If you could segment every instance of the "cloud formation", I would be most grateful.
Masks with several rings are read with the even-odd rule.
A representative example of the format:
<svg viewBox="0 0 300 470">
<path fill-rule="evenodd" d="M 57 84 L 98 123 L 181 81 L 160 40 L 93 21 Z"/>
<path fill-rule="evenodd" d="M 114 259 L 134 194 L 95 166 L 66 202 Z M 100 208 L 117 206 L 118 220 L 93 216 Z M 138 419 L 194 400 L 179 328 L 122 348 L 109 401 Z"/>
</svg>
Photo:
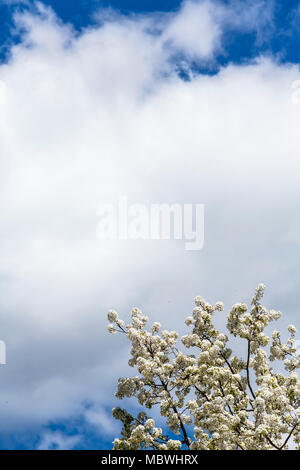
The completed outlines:
<svg viewBox="0 0 300 470">
<path fill-rule="evenodd" d="M 166 328 L 182 324 L 196 294 L 200 294 L 214 301 L 224 300 L 228 309 L 236 300 L 247 300 L 257 283 L 262 281 L 269 285 L 267 304 L 287 312 L 288 317 L 283 323 L 297 322 L 297 300 L 299 269 L 299 226 L 296 215 L 299 204 L 299 161 L 298 138 L 300 107 L 291 103 L 292 82 L 299 78 L 299 67 L 278 64 L 273 58 L 259 57 L 250 64 L 225 66 L 214 76 L 191 73 L 191 60 L 213 60 L 220 49 L 226 49 L 221 37 L 235 8 L 234 27 L 249 29 L 249 22 L 234 1 L 227 9 L 208 1 L 184 3 L 179 13 L 130 17 L 100 14 L 99 25 L 77 33 L 58 19 L 51 10 L 38 3 L 36 11 L 16 14 L 16 28 L 22 32 L 22 42 L 12 48 L 9 62 L 0 66 L 0 243 L 0 337 L 7 343 L 7 366 L 2 367 L 0 395 L 1 415 L 0 432 L 10 433 L 17 428 L 38 429 L 51 421 L 82 415 L 92 424 L 97 422 L 96 411 L 87 412 L 85 402 L 94 402 L 94 411 L 115 403 L 111 393 L 118 377 L 128 373 L 126 362 L 127 346 L 121 339 L 112 341 L 106 331 L 106 313 L 109 308 L 119 309 L 122 314 L 138 304 L 155 320 L 161 318 Z M 124 194 L 134 203 L 205 203 L 205 247 L 201 252 L 187 253 L 180 242 L 101 242 L 96 238 L 97 208 L 101 202 L 116 202 Z M 178 75 L 176 56 L 182 57 L 190 79 L 184 82 Z M 41 445 L 61 444 L 61 435 L 49 435 Z"/>
<path fill-rule="evenodd" d="M 170 45 L 174 47 L 175 51 L 183 53 L 186 58 L 197 61 L 206 60 L 213 60 L 216 54 L 221 54 L 226 52 L 222 43 L 225 33 L 235 31 L 252 32 L 256 35 L 257 41 L 263 41 L 266 37 L 272 28 L 274 9 L 273 2 L 257 1 L 250 2 L 232 1 L 225 5 L 221 2 L 209 0 L 200 1 L 194 0 L 188 0 L 183 2 L 179 11 L 174 14 L 169 16 L 167 24 L 162 36 L 165 41 L 170 42 Z"/>
<path fill-rule="evenodd" d="M 80 441 L 80 436 L 66 436 L 62 433 L 57 431 L 55 432 L 49 432 L 45 434 L 40 444 L 39 445 L 37 450 L 70 450 L 74 448 Z"/>
</svg>

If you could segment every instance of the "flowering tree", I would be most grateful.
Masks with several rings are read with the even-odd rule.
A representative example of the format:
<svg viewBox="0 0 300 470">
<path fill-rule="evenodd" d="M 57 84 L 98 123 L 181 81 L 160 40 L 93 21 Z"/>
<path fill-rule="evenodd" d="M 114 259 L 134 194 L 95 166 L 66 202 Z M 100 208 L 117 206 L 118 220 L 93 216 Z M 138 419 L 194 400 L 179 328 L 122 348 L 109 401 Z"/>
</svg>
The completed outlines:
<svg viewBox="0 0 300 470">
<path fill-rule="evenodd" d="M 265 286 L 261 283 L 256 290 L 249 309 L 244 303 L 236 303 L 227 317 L 227 329 L 229 333 L 245 342 L 246 357 L 243 359 L 233 354 L 228 345 L 228 337 L 215 328 L 212 321 L 214 314 L 225 307 L 219 301 L 214 307 L 200 297 L 196 297 L 193 315 L 186 318 L 185 323 L 192 331 L 181 339 L 183 350 L 178 349 L 178 332 L 162 330 L 159 323 L 153 323 L 150 332 L 146 328 L 148 320 L 137 307 L 132 310 L 130 324 L 126 326 L 115 311 L 108 311 L 109 333 L 125 333 L 132 345 L 129 366 L 137 368 L 139 375 L 131 378 L 119 378 L 116 396 L 120 398 L 136 396 L 141 405 L 150 410 L 156 405 L 160 407 L 160 414 L 165 417 L 169 435 L 165 434 L 144 411 L 135 418 L 127 411 L 118 407 L 113 409 L 113 416 L 123 422 L 122 437 L 114 440 L 114 449 L 191 450 L 258 450 L 287 449 L 291 442 L 296 449 L 300 451 L 300 384 L 295 370 L 300 367 L 300 358 L 295 349 L 295 328 L 292 324 L 288 328 L 290 336 L 286 344 L 282 342 L 280 332 L 274 331 L 271 339 L 263 332 L 270 322 L 279 318 L 282 313 L 272 310 L 268 311 L 261 303 Z M 270 363 L 275 360 L 279 361 L 279 371 L 275 372 Z M 187 354 L 187 349 L 193 349 L 194 354 Z"/>
</svg>

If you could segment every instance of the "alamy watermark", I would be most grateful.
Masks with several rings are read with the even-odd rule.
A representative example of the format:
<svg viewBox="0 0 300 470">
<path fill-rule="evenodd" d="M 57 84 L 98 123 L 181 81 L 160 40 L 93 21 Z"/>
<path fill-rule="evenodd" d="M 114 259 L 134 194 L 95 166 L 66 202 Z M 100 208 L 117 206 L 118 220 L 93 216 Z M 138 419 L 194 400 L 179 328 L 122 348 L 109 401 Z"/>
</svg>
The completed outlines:
<svg viewBox="0 0 300 470">
<path fill-rule="evenodd" d="M 116 204 L 100 204 L 97 211 L 97 215 L 100 219 L 97 225 L 97 238 L 104 240 L 182 240 L 185 242 L 185 249 L 189 251 L 202 250 L 204 242 L 204 204 L 149 204 L 149 205 L 138 203 L 128 204 L 128 198 L 123 195 Z"/>
<path fill-rule="evenodd" d="M 0 340 L 0 365 L 5 365 L 6 363 L 6 345 L 4 341 Z"/>
</svg>

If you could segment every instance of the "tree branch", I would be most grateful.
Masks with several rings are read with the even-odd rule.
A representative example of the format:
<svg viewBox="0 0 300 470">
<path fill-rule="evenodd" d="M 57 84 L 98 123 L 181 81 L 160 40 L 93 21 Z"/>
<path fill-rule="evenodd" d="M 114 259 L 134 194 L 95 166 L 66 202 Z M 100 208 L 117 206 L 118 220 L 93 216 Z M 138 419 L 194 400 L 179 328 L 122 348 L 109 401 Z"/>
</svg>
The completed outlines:
<svg viewBox="0 0 300 470">
<path fill-rule="evenodd" d="M 255 401 L 256 397 L 256 396 L 252 388 L 250 381 L 250 373 L 249 368 L 251 352 L 250 340 L 248 338 L 248 345 L 247 362 L 246 370 L 247 376 L 247 383 L 252 396 Z"/>
</svg>

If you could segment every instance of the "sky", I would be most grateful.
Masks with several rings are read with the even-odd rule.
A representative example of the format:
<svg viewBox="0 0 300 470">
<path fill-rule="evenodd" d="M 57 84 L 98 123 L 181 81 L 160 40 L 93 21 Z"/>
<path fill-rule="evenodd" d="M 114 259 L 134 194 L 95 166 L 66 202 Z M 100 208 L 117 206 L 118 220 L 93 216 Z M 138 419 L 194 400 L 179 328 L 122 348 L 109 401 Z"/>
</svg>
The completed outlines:
<svg viewBox="0 0 300 470">
<path fill-rule="evenodd" d="M 0 367 L 0 449 L 109 449 L 120 429 L 111 416 L 111 407 L 120 405 L 114 395 L 118 377 L 135 374 L 127 365 L 129 346 L 122 337 L 108 335 L 106 313 L 112 307 L 126 320 L 132 307 L 139 306 L 152 320 L 185 333 L 184 319 L 192 310 L 194 296 L 201 295 L 211 302 L 224 301 L 227 311 L 235 301 L 248 301 L 259 281 L 266 284 L 266 306 L 284 312 L 278 326 L 284 329 L 291 322 L 300 328 L 298 311 L 300 222 L 298 216 L 299 207 L 300 45 L 300 2 L 260 1 L 121 1 L 55 0 L 40 2 L 0 1 L 0 338 L 7 346 L 7 364 Z M 130 203 L 205 204 L 205 239 L 202 251 L 185 251 L 183 242 L 138 240 L 106 241 L 97 239 L 97 209 L 101 203 L 116 203 L 124 194 Z M 216 320 L 221 329 L 227 321 L 222 313 Z"/>
</svg>

